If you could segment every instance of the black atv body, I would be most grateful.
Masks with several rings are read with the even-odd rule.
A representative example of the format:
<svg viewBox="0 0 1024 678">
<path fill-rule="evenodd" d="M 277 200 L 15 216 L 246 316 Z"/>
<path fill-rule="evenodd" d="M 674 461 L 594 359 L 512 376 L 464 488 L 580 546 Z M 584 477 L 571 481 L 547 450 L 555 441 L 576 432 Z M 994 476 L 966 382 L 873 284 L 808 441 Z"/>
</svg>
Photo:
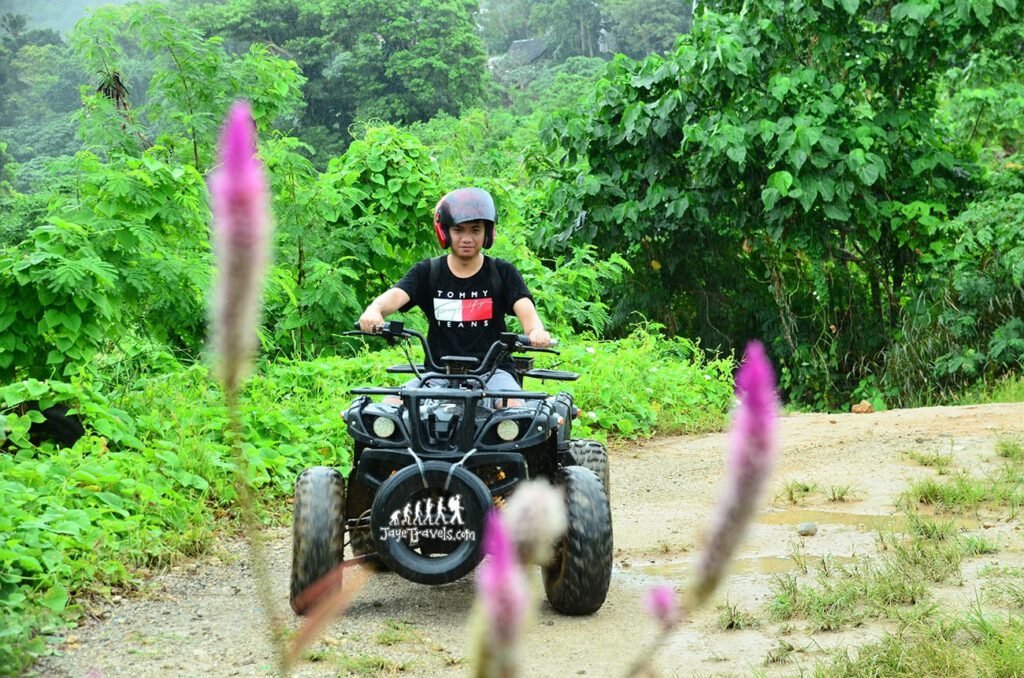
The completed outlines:
<svg viewBox="0 0 1024 678">
<path fill-rule="evenodd" d="M 525 377 L 574 381 L 577 373 L 534 369 L 532 358 L 511 355 L 527 351 L 556 353 L 551 349 L 532 348 L 526 336 L 504 333 L 482 360 L 448 355 L 435 364 L 423 335 L 391 321 L 379 335 L 390 341 L 418 339 L 423 349 L 424 363 L 390 367 L 389 372 L 417 375 L 421 386 L 352 389 L 357 398 L 343 415 L 355 444 L 352 470 L 344 483 L 336 470 L 319 467 L 304 471 L 296 485 L 292 603 L 298 613 L 307 607 L 302 592 L 324 576 L 346 564 L 371 560 L 414 582 L 433 585 L 449 583 L 466 575 L 480 562 L 484 518 L 489 509 L 500 508 L 521 481 L 542 476 L 565 488 L 570 527 L 551 564 L 543 567 L 548 598 L 556 609 L 567 614 L 590 614 L 603 605 L 610 579 L 612 548 L 606 451 L 601 443 L 571 439 L 572 421 L 578 412 L 569 393 L 488 390 L 485 384 L 500 364 L 511 364 L 511 372 L 521 386 Z M 343 563 L 337 540 L 347 534 L 354 559 Z M 330 517 L 316 520 L 311 514 L 325 512 Z M 522 404 L 501 407 L 511 399 Z M 385 396 L 384 402 L 374 402 L 373 396 Z"/>
</svg>

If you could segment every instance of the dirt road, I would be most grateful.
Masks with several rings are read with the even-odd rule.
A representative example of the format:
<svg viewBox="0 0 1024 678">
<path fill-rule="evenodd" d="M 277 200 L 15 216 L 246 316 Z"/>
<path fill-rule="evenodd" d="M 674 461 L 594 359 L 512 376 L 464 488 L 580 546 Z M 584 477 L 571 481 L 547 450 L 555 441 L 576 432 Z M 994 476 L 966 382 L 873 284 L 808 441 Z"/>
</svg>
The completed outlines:
<svg viewBox="0 0 1024 678">
<path fill-rule="evenodd" d="M 977 473 L 999 463 L 994 451 L 997 440 L 1023 439 L 1024 404 L 888 411 L 874 414 L 789 415 L 781 425 L 782 455 L 761 511 L 717 597 L 759 620 L 755 629 L 720 631 L 714 605 L 686 624 L 663 649 L 655 666 L 664 675 L 752 674 L 789 675 L 826 658 L 832 647 L 855 646 L 879 635 L 882 627 L 869 625 L 838 633 L 806 633 L 799 620 L 784 625 L 770 621 L 766 611 L 773 575 L 795 568 L 794 556 L 870 557 L 875 551 L 875 531 L 895 509 L 894 502 L 911 480 L 936 473 L 910 460 L 908 452 L 953 454 L 953 466 Z M 664 439 L 612 450 L 611 478 L 616 552 L 611 591 L 605 606 L 589 618 L 561 618 L 542 602 L 526 638 L 524 676 L 618 676 L 656 631 L 643 611 L 642 594 L 654 583 L 670 582 L 684 587 L 704 524 L 716 499 L 724 464 L 725 434 Z M 108 605 L 105 619 L 87 624 L 68 637 L 63 656 L 48 659 L 36 668 L 44 676 L 255 676 L 272 674 L 271 653 L 241 543 L 225 543 L 209 556 L 153 578 L 141 593 Z M 445 587 L 431 588 L 409 583 L 391 573 L 373 576 L 346 617 L 331 627 L 297 675 L 465 675 L 465 629 L 474 594 L 471 577 Z M 1024 540 L 1015 522 L 995 516 L 973 526 L 1003 545 L 998 556 L 984 556 L 965 562 L 962 598 L 972 598 L 971 574 L 984 562 L 1023 562 Z M 275 594 L 283 613 L 286 609 L 291 539 L 285 529 L 269 535 Z M 793 506 L 787 497 L 800 484 L 816 488 Z M 818 530 L 814 536 L 798 536 L 797 525 L 812 521 Z M 786 661 L 765 663 L 785 647 Z"/>
</svg>

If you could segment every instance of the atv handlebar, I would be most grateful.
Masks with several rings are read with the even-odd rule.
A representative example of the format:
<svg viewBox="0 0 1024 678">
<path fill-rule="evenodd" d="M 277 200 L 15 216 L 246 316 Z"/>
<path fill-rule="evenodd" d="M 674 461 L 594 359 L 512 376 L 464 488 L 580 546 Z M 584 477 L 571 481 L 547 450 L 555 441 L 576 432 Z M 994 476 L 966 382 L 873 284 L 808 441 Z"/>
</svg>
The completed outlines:
<svg viewBox="0 0 1024 678">
<path fill-rule="evenodd" d="M 528 335 L 508 332 L 500 333 L 500 339 L 494 342 L 478 365 L 474 368 L 465 370 L 464 374 L 475 376 L 487 374 L 496 369 L 502 358 L 516 352 L 540 352 L 558 354 L 556 349 L 544 347 L 533 347 Z M 424 352 L 424 367 L 429 371 L 443 373 L 447 371 L 445 366 L 436 363 L 431 353 L 426 337 L 418 331 L 405 328 L 403 321 L 385 321 L 379 327 L 377 332 L 366 332 L 360 329 L 357 321 L 355 330 L 344 332 L 343 335 L 368 336 L 379 336 L 392 343 L 399 339 L 415 338 L 419 340 Z M 468 359 L 454 356 L 449 359 L 454 362 L 464 362 Z M 557 339 L 552 339 L 551 346 L 557 346 Z M 442 361 L 449 360 L 448 356 L 443 356 Z M 412 368 L 413 373 L 417 370 Z"/>
</svg>

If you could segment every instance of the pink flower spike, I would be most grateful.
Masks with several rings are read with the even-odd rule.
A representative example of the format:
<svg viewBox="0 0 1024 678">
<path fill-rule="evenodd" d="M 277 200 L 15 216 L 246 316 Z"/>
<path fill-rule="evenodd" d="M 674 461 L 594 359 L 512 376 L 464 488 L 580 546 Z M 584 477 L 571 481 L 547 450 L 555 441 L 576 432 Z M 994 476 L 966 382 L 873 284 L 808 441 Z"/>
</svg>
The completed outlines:
<svg viewBox="0 0 1024 678">
<path fill-rule="evenodd" d="M 256 136 L 249 106 L 244 102 L 236 102 L 230 110 L 220 138 L 219 165 L 208 179 L 213 217 L 214 247 L 217 258 L 217 279 L 211 314 L 212 341 L 219 363 L 219 376 L 229 394 L 237 391 L 255 349 L 262 283 L 269 256 L 271 223 L 268 186 L 262 164 L 256 155 Z"/>
<path fill-rule="evenodd" d="M 680 611 L 673 587 L 666 585 L 659 585 L 652 588 L 647 592 L 646 605 L 649 614 L 665 629 L 669 629 L 680 621 Z"/>
<path fill-rule="evenodd" d="M 778 400 L 775 389 L 775 377 L 762 343 L 752 340 L 747 346 L 743 363 L 736 374 L 736 393 L 740 403 L 734 414 L 734 420 L 731 428 L 730 465 L 734 473 L 749 467 L 770 466 L 776 453 L 775 434 L 778 411 Z"/>
<path fill-rule="evenodd" d="M 488 558 L 479 566 L 477 580 L 478 597 L 482 605 L 492 641 L 503 647 L 510 647 L 516 642 L 525 617 L 528 599 L 527 581 L 517 559 L 515 546 L 500 514 L 491 510 L 486 519 L 483 540 L 483 549 Z"/>
<path fill-rule="evenodd" d="M 696 580 L 691 590 L 690 609 L 695 608 L 705 602 L 717 586 L 752 516 L 774 462 L 777 451 L 776 431 L 779 406 L 773 370 L 762 345 L 755 341 L 748 344 L 744 361 L 736 376 L 736 390 L 740 403 L 733 414 L 725 491 L 718 504 L 713 522 L 697 565 Z"/>
</svg>

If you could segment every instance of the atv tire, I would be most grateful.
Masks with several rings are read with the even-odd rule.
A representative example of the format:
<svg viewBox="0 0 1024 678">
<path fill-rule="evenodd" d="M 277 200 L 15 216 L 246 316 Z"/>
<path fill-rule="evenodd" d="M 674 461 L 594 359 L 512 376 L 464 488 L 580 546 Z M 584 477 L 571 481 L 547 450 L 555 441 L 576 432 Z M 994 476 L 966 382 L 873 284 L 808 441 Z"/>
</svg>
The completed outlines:
<svg viewBox="0 0 1024 678">
<path fill-rule="evenodd" d="M 610 503 L 610 486 L 608 456 L 605 446 L 600 442 L 593 440 L 583 439 L 579 440 L 571 440 L 569 450 L 574 460 L 576 465 L 591 469 L 600 480 L 606 496 Z"/>
<path fill-rule="evenodd" d="M 296 482 L 294 501 L 293 540 L 293 559 L 290 598 L 291 607 L 298 614 L 305 614 L 328 588 L 340 587 L 342 570 L 338 567 L 343 561 L 345 521 L 344 510 L 344 483 L 340 472 L 327 467 L 319 466 L 302 471 Z M 329 573 L 336 580 L 316 585 Z"/>
<path fill-rule="evenodd" d="M 560 470 L 554 480 L 564 488 L 569 524 L 567 532 L 556 545 L 556 552 L 552 562 L 542 568 L 545 592 L 554 610 L 567 615 L 586 615 L 594 613 L 603 605 L 609 589 L 613 555 L 611 513 L 608 501 L 599 479 L 591 470 L 580 466 L 569 466 Z"/>
<path fill-rule="evenodd" d="M 428 461 L 419 466 L 415 464 L 404 467 L 385 481 L 375 495 L 371 515 L 372 538 L 383 563 L 396 573 L 413 582 L 431 585 L 445 584 L 458 580 L 475 568 L 482 558 L 482 540 L 485 514 L 493 508 L 491 493 L 481 479 L 463 467 L 439 461 Z M 450 508 L 454 497 L 459 497 L 457 505 L 462 507 L 458 521 L 439 525 L 406 524 L 400 517 L 412 507 L 426 500 L 435 501 L 443 499 Z M 407 537 L 385 536 L 388 530 L 408 532 L 431 531 L 449 528 L 453 539 L 447 542 L 429 535 L 414 541 Z"/>
</svg>

